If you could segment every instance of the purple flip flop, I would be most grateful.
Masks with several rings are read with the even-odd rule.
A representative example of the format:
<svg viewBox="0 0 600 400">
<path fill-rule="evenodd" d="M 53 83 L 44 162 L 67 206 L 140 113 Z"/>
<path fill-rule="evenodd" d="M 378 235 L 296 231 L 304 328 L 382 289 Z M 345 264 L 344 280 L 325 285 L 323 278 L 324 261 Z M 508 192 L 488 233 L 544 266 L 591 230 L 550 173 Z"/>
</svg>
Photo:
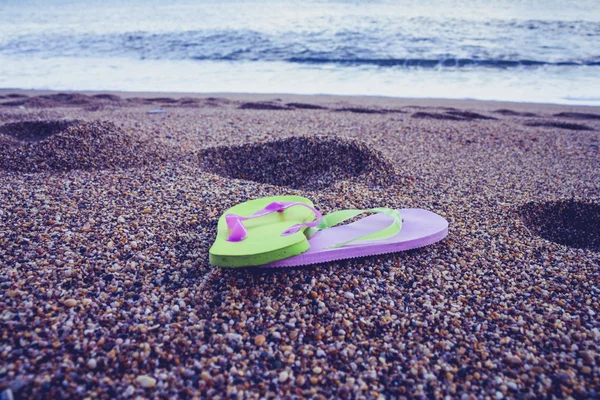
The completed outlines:
<svg viewBox="0 0 600 400">
<path fill-rule="evenodd" d="M 346 242 L 359 237 L 382 230 L 393 221 L 388 215 L 381 213 L 368 216 L 348 225 L 336 226 L 316 232 L 309 240 L 310 249 L 299 255 L 260 266 L 265 268 L 280 267 L 291 267 L 321 263 L 338 260 L 397 252 L 423 247 L 439 241 L 446 237 L 448 233 L 448 222 L 438 214 L 422 209 L 400 209 L 399 212 L 402 218 L 402 230 L 394 236 L 384 239 L 351 243 L 340 247 L 334 246 L 341 242 Z"/>
</svg>

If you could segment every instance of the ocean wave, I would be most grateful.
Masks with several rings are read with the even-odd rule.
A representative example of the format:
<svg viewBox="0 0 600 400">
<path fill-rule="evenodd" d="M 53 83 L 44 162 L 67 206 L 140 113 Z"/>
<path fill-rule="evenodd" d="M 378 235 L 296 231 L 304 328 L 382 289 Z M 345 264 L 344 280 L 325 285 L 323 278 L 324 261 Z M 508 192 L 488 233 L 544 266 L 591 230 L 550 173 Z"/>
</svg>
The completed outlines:
<svg viewBox="0 0 600 400">
<path fill-rule="evenodd" d="M 576 21 L 488 21 L 472 24 L 452 18 L 443 23 L 422 18 L 414 18 L 397 25 L 387 23 L 352 29 L 346 27 L 335 29 L 309 29 L 297 31 L 263 32 L 249 29 L 191 30 L 176 32 L 158 32 L 148 31 L 70 35 L 65 33 L 24 35 L 0 42 L 0 54 L 15 55 L 25 54 L 46 57 L 114 57 L 157 60 L 272 61 L 311 64 L 364 65 L 383 67 L 417 67 L 428 68 L 445 67 L 450 68 L 473 67 L 503 68 L 558 66 L 600 66 L 600 56 L 595 47 L 593 38 L 600 40 L 600 23 Z"/>
<path fill-rule="evenodd" d="M 477 66 L 503 68 L 524 67 L 555 66 L 600 66 L 600 61 L 568 61 L 552 62 L 532 60 L 502 60 L 486 59 L 482 60 L 478 59 L 451 58 L 433 59 L 406 58 L 400 59 L 337 59 L 315 58 L 291 58 L 286 61 L 298 63 L 323 64 L 329 63 L 347 65 L 373 65 L 385 67 L 392 66 L 429 68 L 444 67 L 470 67 Z"/>
</svg>

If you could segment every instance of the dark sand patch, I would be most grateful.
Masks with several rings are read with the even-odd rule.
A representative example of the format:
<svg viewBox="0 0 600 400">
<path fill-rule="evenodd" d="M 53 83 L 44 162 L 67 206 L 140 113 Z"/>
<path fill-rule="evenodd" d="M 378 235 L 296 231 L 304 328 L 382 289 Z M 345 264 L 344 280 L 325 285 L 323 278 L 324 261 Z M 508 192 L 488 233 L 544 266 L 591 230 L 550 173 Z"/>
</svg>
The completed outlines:
<svg viewBox="0 0 600 400">
<path fill-rule="evenodd" d="M 201 103 L 203 106 L 212 107 L 222 107 L 226 106 L 232 102 L 229 99 L 213 97 L 207 97 L 209 98 L 201 99 Z"/>
<path fill-rule="evenodd" d="M 127 103 L 134 105 L 153 105 L 160 104 L 169 105 L 178 103 L 176 99 L 163 97 L 161 98 L 144 98 L 134 97 L 126 99 Z"/>
<path fill-rule="evenodd" d="M 239 109 L 256 110 L 290 110 L 290 108 L 285 106 L 283 106 L 270 102 L 248 102 L 242 104 L 238 107 Z"/>
<path fill-rule="evenodd" d="M 177 103 L 178 103 L 182 105 L 187 105 L 203 103 L 201 99 L 186 97 L 185 97 L 183 98 L 178 99 Z"/>
<path fill-rule="evenodd" d="M 118 102 L 122 101 L 122 98 L 120 96 L 109 94 L 98 94 L 96 95 L 90 96 L 96 99 L 113 101 L 114 102 Z"/>
<path fill-rule="evenodd" d="M 287 103 L 286 106 L 288 107 L 300 109 L 329 109 L 326 107 L 322 106 L 313 104 L 303 103 Z"/>
<path fill-rule="evenodd" d="M 455 110 L 451 110 L 446 113 L 454 116 L 458 116 L 463 118 L 467 120 L 474 120 L 478 119 L 483 120 L 496 120 L 497 118 L 492 117 L 477 113 L 468 111 Z"/>
<path fill-rule="evenodd" d="M 435 113 L 423 112 L 416 112 L 411 115 L 412 118 L 419 119 L 426 119 L 445 120 L 462 121 L 466 119 L 464 118 L 459 116 L 448 114 Z"/>
<path fill-rule="evenodd" d="M 207 97 L 205 100 L 212 102 L 216 102 L 224 104 L 228 104 L 232 101 L 226 98 L 214 97 Z"/>
<path fill-rule="evenodd" d="M 530 117 L 534 117 L 538 116 L 537 114 L 526 112 L 520 112 L 508 109 L 497 109 L 499 110 L 495 110 L 492 112 L 506 116 L 511 116 Z"/>
<path fill-rule="evenodd" d="M 149 143 L 131 135 L 125 135 L 113 122 L 99 121 L 86 122 L 80 121 L 24 121 L 0 126 L 0 147 L 0 169 L 27 172 L 36 172 L 45 170 L 66 171 L 75 169 L 94 170 L 141 166 L 159 159 L 158 153 Z"/>
<path fill-rule="evenodd" d="M 562 113 L 558 113 L 554 114 L 555 117 L 559 117 L 576 119 L 589 120 L 599 120 L 600 118 L 600 114 L 585 113 L 571 112 L 560 112 Z"/>
<path fill-rule="evenodd" d="M 524 123 L 525 126 L 536 127 L 558 128 L 562 129 L 580 131 L 589 131 L 593 130 L 593 128 L 580 124 L 562 122 L 544 121 L 533 121 Z"/>
<path fill-rule="evenodd" d="M 162 103 L 171 104 L 176 103 L 179 101 L 178 100 L 173 98 L 167 97 L 159 97 L 157 98 L 144 98 L 143 100 L 148 103 Z"/>
<path fill-rule="evenodd" d="M 550 241 L 571 247 L 600 251 L 600 205 L 590 202 L 571 200 L 542 203 L 530 202 L 520 209 L 524 223 L 532 232 Z"/>
<path fill-rule="evenodd" d="M 383 114 L 387 112 L 388 111 L 377 109 L 366 108 L 352 107 L 348 107 L 344 108 L 340 108 L 333 111 L 340 112 L 346 112 L 362 114 Z"/>
<path fill-rule="evenodd" d="M 194 108 L 200 108 L 207 105 L 204 101 L 200 99 L 192 98 L 181 98 L 174 101 L 160 102 L 156 102 L 150 101 L 145 104 L 152 104 L 156 106 L 167 107 L 171 108 L 175 107 Z M 210 106 L 212 106 L 211 104 L 207 104 Z"/>
<path fill-rule="evenodd" d="M 77 122 L 74 121 L 58 120 L 60 121 L 28 121 L 6 124 L 0 126 L 0 135 L 8 135 L 20 141 L 31 142 L 35 142 L 46 139 L 66 129 Z"/>
<path fill-rule="evenodd" d="M 19 98 L 19 100 L 0 103 L 0 106 L 21 106 L 35 108 L 45 108 L 69 106 L 77 106 L 88 105 L 94 102 L 95 99 L 87 95 L 76 93 L 56 93 L 58 94 L 43 95 L 24 98 Z"/>
<path fill-rule="evenodd" d="M 392 109 L 367 108 L 359 107 L 347 107 L 345 108 L 341 108 L 332 110 L 338 112 L 346 112 L 362 114 L 377 114 L 398 113 L 406 113 L 405 111 Z"/>
<path fill-rule="evenodd" d="M 263 143 L 255 143 L 238 146 L 227 146 L 205 149 L 199 153 L 199 161 L 202 169 L 229 178 L 246 180 L 279 186 L 287 186 L 299 189 L 322 189 L 332 186 L 349 177 L 360 178 L 370 184 L 377 186 L 390 185 L 398 181 L 394 165 L 377 151 L 357 141 L 325 137 L 292 137 Z"/>
<path fill-rule="evenodd" d="M 29 96 L 23 94 L 11 93 L 12 94 L 8 94 L 4 97 L 13 99 L 24 98 L 28 98 Z"/>
<path fill-rule="evenodd" d="M 184 97 L 180 98 L 173 102 L 163 102 L 163 106 L 168 107 L 190 107 L 194 108 L 209 107 L 221 107 L 225 106 L 230 102 L 226 99 L 223 99 L 211 97 L 203 99 L 199 98 Z"/>
</svg>

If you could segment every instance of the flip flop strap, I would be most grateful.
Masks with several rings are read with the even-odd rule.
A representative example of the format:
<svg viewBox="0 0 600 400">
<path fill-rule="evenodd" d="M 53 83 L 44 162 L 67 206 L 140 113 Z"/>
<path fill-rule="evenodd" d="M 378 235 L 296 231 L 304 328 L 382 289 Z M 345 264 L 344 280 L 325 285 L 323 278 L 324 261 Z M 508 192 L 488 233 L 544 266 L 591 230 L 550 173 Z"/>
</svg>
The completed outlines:
<svg viewBox="0 0 600 400">
<path fill-rule="evenodd" d="M 386 239 L 396 235 L 402 230 L 402 219 L 398 210 L 386 208 L 374 208 L 365 210 L 340 210 L 324 216 L 316 227 L 312 228 L 308 231 L 308 235 L 311 236 L 318 231 L 332 227 L 357 216 L 364 213 L 382 213 L 393 219 L 390 225 L 378 231 L 363 235 L 353 239 L 330 246 L 330 248 L 338 248 L 356 242 L 360 242 Z"/>
<path fill-rule="evenodd" d="M 321 213 L 313 207 L 303 202 L 272 202 L 262 209 L 247 217 L 234 214 L 226 214 L 225 217 L 227 226 L 230 230 L 230 234 L 226 240 L 230 242 L 238 242 L 244 240 L 247 235 L 247 230 L 242 221 L 244 221 L 261 217 L 276 212 L 282 212 L 286 209 L 295 206 L 302 206 L 311 210 L 317 217 L 316 221 L 296 224 L 284 231 L 280 236 L 286 236 L 297 232 L 303 227 L 317 227 L 322 219 Z"/>
</svg>

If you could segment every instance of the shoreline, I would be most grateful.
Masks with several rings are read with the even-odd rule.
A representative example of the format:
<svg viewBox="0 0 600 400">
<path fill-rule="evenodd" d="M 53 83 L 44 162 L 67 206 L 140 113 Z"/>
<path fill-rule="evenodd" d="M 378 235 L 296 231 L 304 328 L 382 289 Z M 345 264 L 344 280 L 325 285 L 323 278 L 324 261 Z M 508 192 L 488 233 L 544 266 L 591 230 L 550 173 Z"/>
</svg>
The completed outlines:
<svg viewBox="0 0 600 400">
<path fill-rule="evenodd" d="M 494 107 L 517 107 L 527 111 L 543 108 L 552 109 L 563 109 L 574 110 L 578 109 L 591 110 L 599 110 L 600 106 L 594 105 L 570 105 L 555 103 L 520 102 L 508 101 L 465 99 L 393 97 L 370 95 L 348 95 L 314 94 L 274 93 L 244 93 L 222 92 L 208 92 L 204 93 L 194 92 L 128 91 L 99 91 L 95 90 L 83 91 L 71 90 L 67 91 L 53 90 L 23 89 L 0 88 L 0 96 L 16 93 L 29 96 L 48 95 L 62 93 L 91 95 L 104 94 L 116 95 L 125 99 L 138 97 L 151 98 L 168 97 L 177 99 L 186 97 L 200 99 L 210 97 L 222 97 L 240 101 L 248 101 L 252 100 L 267 101 L 279 98 L 285 101 L 294 101 L 310 99 L 319 102 L 329 103 L 342 102 L 353 104 L 368 102 L 374 105 L 394 105 L 400 107 L 410 105 L 439 107 L 452 106 L 475 108 L 483 110 L 490 109 Z"/>
</svg>

